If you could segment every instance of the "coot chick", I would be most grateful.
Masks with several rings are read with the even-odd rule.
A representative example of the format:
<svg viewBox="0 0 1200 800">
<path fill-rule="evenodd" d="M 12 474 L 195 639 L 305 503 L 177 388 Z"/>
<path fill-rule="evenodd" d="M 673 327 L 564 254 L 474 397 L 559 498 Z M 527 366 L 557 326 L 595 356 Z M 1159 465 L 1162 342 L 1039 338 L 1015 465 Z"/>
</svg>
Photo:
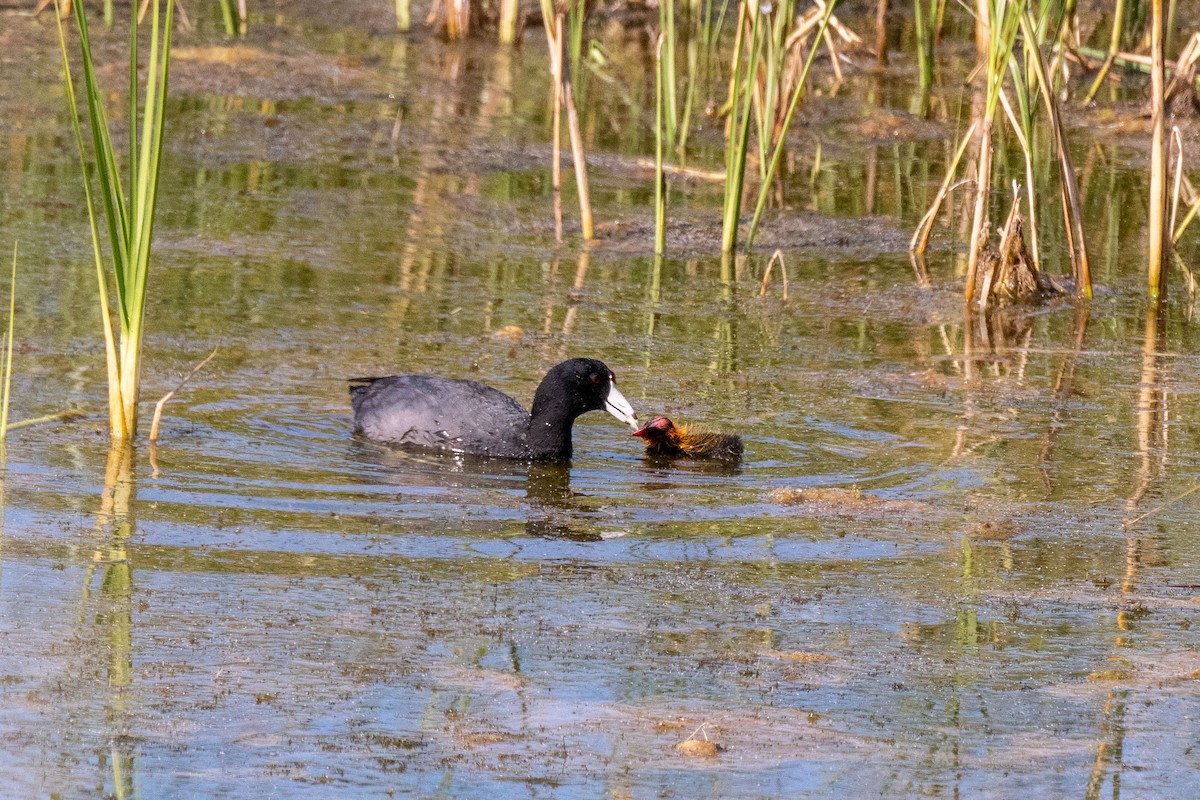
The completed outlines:
<svg viewBox="0 0 1200 800">
<path fill-rule="evenodd" d="M 682 457 L 698 459 L 715 459 L 733 461 L 739 460 L 743 453 L 743 445 L 739 435 L 717 433 L 684 425 L 677 426 L 666 416 L 656 416 L 631 435 L 644 438 L 647 455 L 658 457 Z"/>
<path fill-rule="evenodd" d="M 503 458 L 538 460 L 560 460 L 572 457 L 572 425 L 577 417 L 589 411 L 603 409 L 634 428 L 638 427 L 635 412 L 616 387 L 614 375 L 605 364 L 595 359 L 577 358 L 560 363 L 549 371 L 535 391 L 531 414 L 507 394 L 479 382 L 424 375 L 402 375 L 351 380 L 350 392 L 354 414 L 355 432 L 377 442 L 396 445 L 408 445 Z"/>
</svg>

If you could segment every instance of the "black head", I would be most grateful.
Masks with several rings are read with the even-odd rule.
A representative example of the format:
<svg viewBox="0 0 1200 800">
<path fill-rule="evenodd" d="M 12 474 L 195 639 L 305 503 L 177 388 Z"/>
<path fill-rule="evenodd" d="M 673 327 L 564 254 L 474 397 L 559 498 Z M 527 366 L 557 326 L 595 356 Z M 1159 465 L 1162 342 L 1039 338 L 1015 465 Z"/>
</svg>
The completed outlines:
<svg viewBox="0 0 1200 800">
<path fill-rule="evenodd" d="M 636 428 L 636 417 L 630 405 L 616 388 L 616 379 L 611 370 L 600 360 L 585 358 L 576 358 L 562 362 L 549 371 L 536 391 L 532 408 L 532 416 L 538 416 L 540 410 L 547 411 L 552 408 L 568 413 L 572 419 L 586 412 L 596 410 L 606 410 L 622 421 Z"/>
<path fill-rule="evenodd" d="M 636 429 L 637 425 L 636 417 L 628 402 L 616 388 L 614 375 L 604 363 L 594 359 L 576 358 L 560 363 L 549 371 L 536 390 L 531 410 L 529 445 L 532 450 L 556 448 L 565 458 L 570 456 L 570 429 L 575 418 L 586 412 L 603 409 Z"/>
<path fill-rule="evenodd" d="M 536 392 L 533 405 L 533 415 L 537 414 L 540 405 L 547 403 L 565 406 L 576 415 L 603 408 L 613 379 L 612 373 L 604 363 L 594 359 L 577 358 L 565 361 L 552 368 L 543 379 Z"/>
</svg>

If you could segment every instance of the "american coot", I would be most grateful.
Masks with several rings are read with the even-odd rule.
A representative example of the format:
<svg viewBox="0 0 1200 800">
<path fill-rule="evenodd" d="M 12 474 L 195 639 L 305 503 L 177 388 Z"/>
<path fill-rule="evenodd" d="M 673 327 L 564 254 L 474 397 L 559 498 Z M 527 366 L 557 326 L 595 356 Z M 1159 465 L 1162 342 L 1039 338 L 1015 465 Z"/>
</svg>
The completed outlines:
<svg viewBox="0 0 1200 800">
<path fill-rule="evenodd" d="M 647 455 L 659 457 L 680 457 L 734 461 L 740 459 L 743 453 L 743 445 L 739 436 L 712 432 L 683 425 L 677 426 L 666 416 L 656 416 L 632 434 L 645 440 Z"/>
<path fill-rule="evenodd" d="M 512 397 L 479 382 L 423 375 L 402 375 L 378 378 L 352 379 L 350 388 L 356 432 L 374 441 L 399 445 L 410 445 L 504 458 L 543 460 L 568 459 L 572 454 L 572 428 L 574 420 L 585 412 L 604 409 L 632 427 L 637 428 L 636 414 L 617 388 L 613 374 L 605 364 L 595 359 L 577 358 L 560 363 L 549 371 L 535 391 L 531 413 L 527 413 Z"/>
</svg>

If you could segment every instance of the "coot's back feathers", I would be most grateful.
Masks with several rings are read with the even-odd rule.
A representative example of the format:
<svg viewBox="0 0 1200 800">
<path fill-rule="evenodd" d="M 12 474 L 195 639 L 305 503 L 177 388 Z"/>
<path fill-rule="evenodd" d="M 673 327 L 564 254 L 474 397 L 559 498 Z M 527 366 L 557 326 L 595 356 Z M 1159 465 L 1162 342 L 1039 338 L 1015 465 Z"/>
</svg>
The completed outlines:
<svg viewBox="0 0 1200 800">
<path fill-rule="evenodd" d="M 529 424 L 529 415 L 514 399 L 497 390 L 479 382 L 425 375 L 400 375 L 374 379 L 368 384 L 351 386 L 351 392 L 357 432 L 375 441 L 389 444 L 439 448 L 506 458 L 526 457 L 525 435 Z"/>
</svg>

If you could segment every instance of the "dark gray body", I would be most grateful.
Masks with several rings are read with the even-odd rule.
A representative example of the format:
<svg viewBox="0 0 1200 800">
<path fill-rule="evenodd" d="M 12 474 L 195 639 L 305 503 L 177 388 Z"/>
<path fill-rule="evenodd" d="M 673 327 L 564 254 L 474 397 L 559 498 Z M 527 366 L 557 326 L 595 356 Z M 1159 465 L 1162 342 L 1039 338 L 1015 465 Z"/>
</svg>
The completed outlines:
<svg viewBox="0 0 1200 800">
<path fill-rule="evenodd" d="M 506 458 L 523 458 L 529 456 L 526 440 L 530 416 L 514 399 L 495 389 L 479 382 L 423 375 L 402 375 L 368 380 L 351 387 L 356 432 L 381 443 L 443 449 Z"/>
<path fill-rule="evenodd" d="M 571 437 L 574 420 L 585 412 L 604 409 L 636 428 L 636 414 L 613 384 L 614 378 L 607 366 L 596 359 L 576 358 L 559 363 L 548 372 L 536 390 L 529 414 L 516 401 L 492 387 L 473 381 L 422 375 L 406 375 L 351 380 L 351 392 L 356 432 L 379 443 L 442 449 L 493 457 L 541 460 L 560 460 L 572 457 Z"/>
</svg>

